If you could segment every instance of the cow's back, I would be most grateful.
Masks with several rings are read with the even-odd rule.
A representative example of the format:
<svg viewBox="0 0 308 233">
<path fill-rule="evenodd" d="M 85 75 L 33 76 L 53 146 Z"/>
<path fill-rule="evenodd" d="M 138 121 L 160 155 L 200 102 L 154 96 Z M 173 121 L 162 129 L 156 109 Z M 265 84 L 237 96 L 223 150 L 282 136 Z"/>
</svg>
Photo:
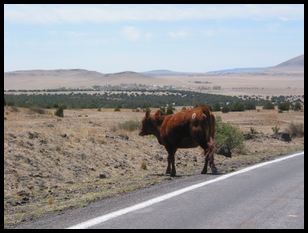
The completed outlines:
<svg viewBox="0 0 308 233">
<path fill-rule="evenodd" d="M 202 106 L 197 108 L 186 110 L 170 115 L 165 116 L 160 131 L 163 142 L 182 148 L 187 148 L 199 146 L 197 142 L 198 137 L 203 137 L 206 141 L 209 136 L 211 131 L 209 127 L 211 114 L 207 106 Z"/>
</svg>

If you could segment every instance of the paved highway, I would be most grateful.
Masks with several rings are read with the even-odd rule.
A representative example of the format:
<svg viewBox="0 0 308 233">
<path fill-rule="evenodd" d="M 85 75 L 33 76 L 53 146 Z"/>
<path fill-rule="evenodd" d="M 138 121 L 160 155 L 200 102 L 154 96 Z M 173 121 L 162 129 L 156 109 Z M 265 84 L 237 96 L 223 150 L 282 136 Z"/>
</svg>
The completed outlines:
<svg viewBox="0 0 308 233">
<path fill-rule="evenodd" d="M 46 217 L 35 222 L 21 225 L 17 228 L 134 228 L 201 228 L 205 229 L 214 228 L 263 228 L 304 228 L 304 152 L 283 160 L 278 160 L 274 162 L 268 162 L 264 165 L 258 165 L 236 172 L 218 176 L 204 175 L 182 179 L 175 179 L 170 182 L 134 192 L 129 194 L 100 201 L 81 209 L 68 211 L 61 215 Z"/>
</svg>

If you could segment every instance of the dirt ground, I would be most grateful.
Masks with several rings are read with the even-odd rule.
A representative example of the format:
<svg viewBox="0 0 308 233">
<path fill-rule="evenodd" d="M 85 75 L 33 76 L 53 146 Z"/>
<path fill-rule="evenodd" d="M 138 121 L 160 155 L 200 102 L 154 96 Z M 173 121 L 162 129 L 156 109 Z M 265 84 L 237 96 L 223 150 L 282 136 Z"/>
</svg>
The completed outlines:
<svg viewBox="0 0 308 233">
<path fill-rule="evenodd" d="M 180 149 L 176 154 L 176 164 L 178 177 L 173 178 L 164 175 L 167 163 L 167 154 L 163 146 L 159 145 L 155 137 L 151 136 L 143 137 L 138 136 L 138 131 L 129 131 L 118 128 L 119 124 L 129 120 L 141 120 L 145 114 L 141 112 L 133 112 L 129 109 L 114 113 L 113 109 L 71 110 L 64 110 L 64 118 L 60 118 L 53 115 L 54 110 L 49 110 L 48 114 L 38 114 L 22 108 L 14 109 L 8 106 L 5 110 L 4 131 L 4 199 L 5 227 L 11 227 L 23 221 L 28 221 L 48 213 L 86 205 L 90 202 L 110 196 L 116 195 L 167 180 L 198 174 L 202 171 L 204 157 L 200 148 L 188 149 Z M 282 132 L 291 122 L 304 123 L 304 112 L 289 112 L 279 113 L 275 110 L 254 110 L 252 111 L 223 113 L 215 112 L 216 117 L 221 115 L 223 122 L 229 122 L 240 127 L 243 132 L 249 132 L 252 126 L 258 133 L 258 137 L 245 141 L 245 149 L 240 152 L 234 152 L 232 158 L 226 158 L 220 155 L 215 155 L 216 166 L 221 173 L 233 171 L 245 166 L 304 149 L 304 138 L 295 138 L 290 142 L 284 142 L 270 137 L 273 132 L 271 128 L 277 125 Z"/>
</svg>

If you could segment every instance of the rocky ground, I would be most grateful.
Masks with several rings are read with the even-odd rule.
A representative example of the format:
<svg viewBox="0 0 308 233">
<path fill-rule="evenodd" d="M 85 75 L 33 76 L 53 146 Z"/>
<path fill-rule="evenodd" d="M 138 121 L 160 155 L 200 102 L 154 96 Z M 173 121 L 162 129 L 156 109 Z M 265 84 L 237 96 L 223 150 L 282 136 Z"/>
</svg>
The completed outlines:
<svg viewBox="0 0 308 233">
<path fill-rule="evenodd" d="M 178 150 L 176 157 L 176 164 L 178 177 L 172 178 L 165 176 L 167 154 L 163 146 L 159 145 L 153 136 L 140 137 L 137 130 L 131 131 L 119 128 L 119 124 L 129 120 L 140 121 L 145 113 L 126 110 L 115 112 L 111 109 L 94 110 L 64 110 L 64 118 L 60 118 L 53 115 L 54 110 L 49 110 L 44 114 L 35 113 L 27 109 L 6 107 L 4 125 L 4 200 L 5 226 L 9 228 L 23 221 L 27 221 L 52 212 L 83 206 L 92 201 L 110 196 L 116 195 L 160 182 L 165 182 L 175 179 L 200 173 L 202 169 L 204 158 L 200 148 Z M 252 138 L 245 141 L 245 148 L 241 151 L 233 151 L 233 158 L 226 158 L 217 154 L 215 158 L 217 169 L 222 173 L 233 171 L 245 166 L 286 154 L 304 149 L 304 138 L 295 138 L 290 142 L 285 142 L 271 137 L 273 126 L 278 125 L 282 131 L 291 121 L 304 123 L 304 112 L 277 113 L 273 110 L 260 110 L 240 113 L 214 113 L 221 116 L 223 121 L 239 126 L 244 133 L 249 133 L 252 126 L 257 132 Z"/>
</svg>

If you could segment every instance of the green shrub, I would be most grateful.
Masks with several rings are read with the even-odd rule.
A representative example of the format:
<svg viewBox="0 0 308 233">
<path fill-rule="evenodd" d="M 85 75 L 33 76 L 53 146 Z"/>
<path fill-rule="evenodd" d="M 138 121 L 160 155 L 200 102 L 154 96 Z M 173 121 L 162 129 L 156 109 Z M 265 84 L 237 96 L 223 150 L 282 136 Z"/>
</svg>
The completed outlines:
<svg viewBox="0 0 308 233">
<path fill-rule="evenodd" d="M 226 113 L 230 112 L 230 110 L 229 106 L 225 105 L 226 106 L 223 106 L 221 110 L 223 112 L 221 113 Z"/>
<path fill-rule="evenodd" d="M 275 105 L 270 102 L 266 102 L 263 107 L 263 109 L 275 109 Z"/>
<path fill-rule="evenodd" d="M 282 102 L 284 103 L 280 103 L 278 106 L 278 109 L 282 111 L 289 111 L 290 109 L 290 103 L 288 102 Z"/>
<path fill-rule="evenodd" d="M 226 145 L 230 151 L 234 149 L 237 149 L 242 150 L 244 145 L 244 137 L 242 133 L 239 128 L 231 125 L 232 124 L 222 122 L 221 120 L 222 119 L 217 117 L 216 120 L 216 132 L 215 139 L 217 146 L 224 145 Z"/>
<path fill-rule="evenodd" d="M 230 106 L 230 110 L 233 111 L 244 111 L 245 109 L 245 108 L 244 104 L 239 102 L 234 102 L 236 103 L 232 103 Z"/>
<path fill-rule="evenodd" d="M 219 103 L 215 103 L 213 106 L 213 111 L 220 111 L 221 109 L 221 105 Z"/>
<path fill-rule="evenodd" d="M 244 105 L 246 110 L 256 110 L 256 104 L 252 102 L 246 102 L 248 103 L 244 103 L 246 104 Z"/>
<path fill-rule="evenodd" d="M 64 117 L 64 110 L 63 106 L 59 106 L 57 110 L 55 111 L 55 115 L 59 117 Z"/>
</svg>

